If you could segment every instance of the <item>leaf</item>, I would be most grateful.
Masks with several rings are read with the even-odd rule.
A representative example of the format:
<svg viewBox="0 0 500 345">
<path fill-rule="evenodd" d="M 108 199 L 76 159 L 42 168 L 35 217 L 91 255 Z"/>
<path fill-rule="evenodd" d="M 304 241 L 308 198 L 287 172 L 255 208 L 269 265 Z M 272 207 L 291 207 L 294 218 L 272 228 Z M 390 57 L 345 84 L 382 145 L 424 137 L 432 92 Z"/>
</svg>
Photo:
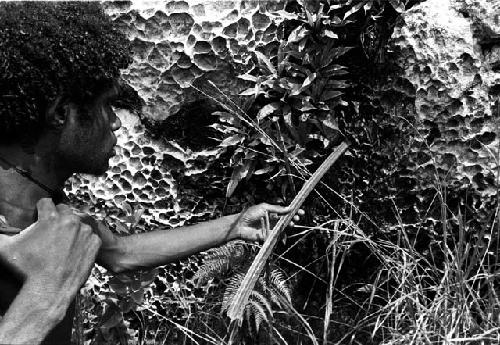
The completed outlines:
<svg viewBox="0 0 500 345">
<path fill-rule="evenodd" d="M 105 321 L 99 326 L 102 328 L 106 328 L 108 329 L 114 327 L 123 321 L 123 316 L 116 306 L 110 306 L 106 311 L 102 317 Z"/>
<path fill-rule="evenodd" d="M 324 30 L 324 35 L 327 37 L 334 39 L 338 39 L 338 35 L 336 34 L 332 31 L 327 29 Z"/>
<path fill-rule="evenodd" d="M 237 78 L 248 81 L 257 83 L 258 81 L 258 77 L 248 74 L 242 74 L 244 75 L 239 75 Z"/>
<path fill-rule="evenodd" d="M 333 10 L 335 10 L 343 8 L 346 5 L 344 4 L 338 4 L 336 5 L 331 5 L 330 7 L 330 11 Z"/>
<path fill-rule="evenodd" d="M 255 87 L 251 87 L 253 88 L 249 88 L 245 90 L 238 94 L 241 96 L 256 96 L 257 94 Z"/>
<path fill-rule="evenodd" d="M 304 81 L 301 87 L 301 91 L 305 90 L 316 78 L 316 73 L 311 73 Z"/>
<path fill-rule="evenodd" d="M 251 161 L 247 160 L 242 163 L 244 164 L 238 166 L 234 169 L 229 183 L 228 184 L 226 192 L 226 198 L 229 198 L 234 192 L 240 181 L 244 178 L 245 178 L 249 170 Z"/>
<path fill-rule="evenodd" d="M 304 50 L 305 46 L 306 45 L 308 40 L 304 39 L 300 41 L 298 47 L 298 51 L 301 52 Z M 307 55 L 304 57 L 307 58 Z"/>
<path fill-rule="evenodd" d="M 122 205 L 127 214 L 130 215 L 133 213 L 132 208 L 130 204 L 126 202 L 123 202 Z"/>
<path fill-rule="evenodd" d="M 341 88 L 346 88 L 350 87 L 350 86 L 346 80 L 334 80 L 332 79 L 328 81 L 328 84 L 329 88 L 336 88 L 334 89 Z"/>
<path fill-rule="evenodd" d="M 274 170 L 274 167 L 270 165 L 267 166 L 261 169 L 256 170 L 254 173 L 254 175 L 261 175 L 267 173 L 268 173 Z"/>
<path fill-rule="evenodd" d="M 327 91 L 322 93 L 321 98 L 322 101 L 326 101 L 335 98 L 340 97 L 343 93 L 343 92 L 336 90 L 330 90 L 332 91 Z"/>
<path fill-rule="evenodd" d="M 301 99 L 301 104 L 297 107 L 296 108 L 302 112 L 306 112 L 317 109 L 314 105 L 310 103 L 310 97 L 305 97 Z"/>
<path fill-rule="evenodd" d="M 337 59 L 341 56 L 342 56 L 354 48 L 352 47 L 338 47 L 330 50 L 331 51 L 328 53 L 332 55 L 332 59 Z"/>
<path fill-rule="evenodd" d="M 321 124 L 326 127 L 332 130 L 338 131 L 339 129 L 337 121 L 332 117 L 334 116 L 327 116 L 325 119 L 321 120 Z"/>
<path fill-rule="evenodd" d="M 220 144 L 221 147 L 229 147 L 233 146 L 242 142 L 244 138 L 244 136 L 240 134 L 235 134 L 223 140 Z"/>
<path fill-rule="evenodd" d="M 117 232 L 120 233 L 128 234 L 129 232 L 127 228 L 122 224 L 119 222 L 117 222 L 115 227 Z"/>
<path fill-rule="evenodd" d="M 346 12 L 344 16 L 344 20 L 346 19 L 350 16 L 359 11 L 365 4 L 369 2 L 369 0 L 364 0 L 355 5 L 348 11 Z"/>
<path fill-rule="evenodd" d="M 300 94 L 302 90 L 302 84 L 294 83 L 290 83 L 292 93 L 291 91 L 290 96 L 296 96 Z"/>
<path fill-rule="evenodd" d="M 300 26 L 298 27 L 292 31 L 288 37 L 288 43 L 295 43 L 300 41 L 307 36 L 310 32 L 311 31 L 307 29 L 303 26 Z"/>
<path fill-rule="evenodd" d="M 118 278 L 115 276 L 116 277 L 112 277 L 108 282 L 109 285 L 113 291 L 120 295 L 124 295 L 128 294 L 128 286 Z"/>
<path fill-rule="evenodd" d="M 280 103 L 278 102 L 275 102 L 268 104 L 261 108 L 258 113 L 257 116 L 257 121 L 259 122 L 268 116 L 279 110 L 280 106 Z"/>
<path fill-rule="evenodd" d="M 119 302 L 120 308 L 123 313 L 126 313 L 134 309 L 136 305 L 134 301 L 132 299 L 128 298 L 127 298 L 125 299 L 124 299 Z"/>
<path fill-rule="evenodd" d="M 403 13 L 405 10 L 405 5 L 400 1 L 402 0 L 388 0 L 389 2 L 395 10 L 399 13 Z"/>
<path fill-rule="evenodd" d="M 139 305 L 143 303 L 144 297 L 144 290 L 140 289 L 141 290 L 136 291 L 131 294 L 131 297 L 135 303 Z"/>
<path fill-rule="evenodd" d="M 158 268 L 156 268 L 142 273 L 141 276 L 141 286 L 144 287 L 145 287 L 151 284 L 155 279 L 158 276 L 159 272 Z"/>
<path fill-rule="evenodd" d="M 146 210 L 142 208 L 138 208 L 134 213 L 134 221 L 133 226 L 136 226 L 140 221 L 145 211 Z"/>
<path fill-rule="evenodd" d="M 322 68 L 320 72 L 321 72 L 322 75 L 329 76 L 339 76 L 348 74 L 348 71 L 347 71 L 345 66 L 337 65 L 339 64 L 335 64 L 330 66 Z"/>
<path fill-rule="evenodd" d="M 290 111 L 289 112 L 285 112 L 283 118 L 286 125 L 290 133 L 296 142 L 300 143 L 301 141 L 301 137 L 299 133 L 297 131 L 292 121 L 292 115 Z"/>
<path fill-rule="evenodd" d="M 277 72 L 275 68 L 268 57 L 267 57 L 262 53 L 258 51 L 255 51 L 256 56 L 260 63 L 265 65 L 269 71 L 270 72 L 274 75 L 277 75 Z"/>
</svg>

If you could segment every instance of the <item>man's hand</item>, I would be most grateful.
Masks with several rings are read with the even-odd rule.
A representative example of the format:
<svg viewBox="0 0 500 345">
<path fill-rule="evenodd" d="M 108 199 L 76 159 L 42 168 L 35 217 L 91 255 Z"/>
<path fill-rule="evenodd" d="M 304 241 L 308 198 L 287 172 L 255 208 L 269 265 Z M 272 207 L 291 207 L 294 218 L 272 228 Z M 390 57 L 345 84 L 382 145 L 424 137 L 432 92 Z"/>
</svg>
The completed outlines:
<svg viewBox="0 0 500 345">
<path fill-rule="evenodd" d="M 241 239 L 247 241 L 256 241 L 261 242 L 265 240 L 268 235 L 267 230 L 272 230 L 278 216 L 286 214 L 290 212 L 290 208 L 277 205 L 273 205 L 265 203 L 260 203 L 262 204 L 255 205 L 249 208 L 241 214 L 237 222 L 230 230 L 229 239 Z M 300 220 L 300 216 L 304 215 L 304 210 L 299 210 L 293 219 L 296 223 Z"/>
<path fill-rule="evenodd" d="M 38 221 L 15 236 L 0 235 L 0 259 L 24 279 L 23 289 L 29 289 L 34 301 L 45 300 L 54 304 L 50 311 L 56 319 L 63 317 L 67 308 L 81 286 L 87 279 L 95 261 L 96 256 L 101 244 L 99 237 L 93 233 L 89 225 L 80 223 L 80 218 L 74 215 L 68 206 L 64 205 L 55 206 L 50 199 L 42 199 L 37 203 Z"/>
</svg>

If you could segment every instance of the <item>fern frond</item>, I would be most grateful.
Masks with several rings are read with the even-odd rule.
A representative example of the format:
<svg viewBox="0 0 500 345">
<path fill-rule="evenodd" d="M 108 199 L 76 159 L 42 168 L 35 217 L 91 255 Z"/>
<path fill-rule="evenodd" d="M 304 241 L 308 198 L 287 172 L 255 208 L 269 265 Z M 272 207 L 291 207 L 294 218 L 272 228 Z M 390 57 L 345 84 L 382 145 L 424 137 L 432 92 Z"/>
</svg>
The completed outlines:
<svg viewBox="0 0 500 345">
<path fill-rule="evenodd" d="M 206 252 L 203 259 L 203 263 L 195 274 L 194 279 L 201 283 L 203 283 L 214 278 L 221 278 L 227 275 L 231 271 L 237 269 L 247 262 L 249 253 L 248 247 L 245 243 L 234 241 L 226 244 L 220 247 L 214 248 Z"/>
<path fill-rule="evenodd" d="M 255 290 L 251 292 L 251 294 L 248 300 L 252 300 L 258 303 L 263 306 L 269 315 L 273 314 L 272 313 L 272 307 L 270 303 L 267 298 L 258 291 Z"/>
<path fill-rule="evenodd" d="M 275 269 L 271 270 L 270 277 L 270 288 L 285 297 L 290 301 L 291 301 L 291 291 L 286 279 L 285 275 L 283 271 L 277 268 L 273 268 Z"/>
<path fill-rule="evenodd" d="M 223 312 L 227 310 L 231 303 L 234 298 L 234 297 L 245 274 L 245 271 L 241 270 L 234 273 L 227 283 L 227 284 L 226 288 L 224 292 L 222 304 L 221 309 Z"/>
<path fill-rule="evenodd" d="M 252 310 L 251 306 L 247 306 L 244 311 L 244 320 L 247 320 L 247 330 L 249 334 L 257 334 L 258 332 L 258 327 L 254 327 L 254 323 L 250 322 L 251 319 L 252 321 L 252 316 L 256 313 L 254 312 L 256 311 Z M 256 321 L 255 324 L 257 324 Z"/>
<path fill-rule="evenodd" d="M 266 311 L 262 305 L 256 301 L 253 300 L 249 300 L 249 304 L 248 304 L 247 308 L 250 308 L 252 310 L 252 314 L 256 327 L 256 332 L 257 334 L 263 321 L 267 324 L 269 323 L 269 319 L 266 313 Z M 251 323 L 251 319 L 247 320 L 246 319 L 247 323 Z"/>
<path fill-rule="evenodd" d="M 290 288 L 287 283 L 283 272 L 278 268 L 272 268 L 270 275 L 269 282 L 263 277 L 259 277 L 256 285 L 256 289 L 262 290 L 269 300 L 270 298 L 270 302 L 282 308 L 281 297 L 286 299 L 291 302 L 291 293 Z"/>
</svg>

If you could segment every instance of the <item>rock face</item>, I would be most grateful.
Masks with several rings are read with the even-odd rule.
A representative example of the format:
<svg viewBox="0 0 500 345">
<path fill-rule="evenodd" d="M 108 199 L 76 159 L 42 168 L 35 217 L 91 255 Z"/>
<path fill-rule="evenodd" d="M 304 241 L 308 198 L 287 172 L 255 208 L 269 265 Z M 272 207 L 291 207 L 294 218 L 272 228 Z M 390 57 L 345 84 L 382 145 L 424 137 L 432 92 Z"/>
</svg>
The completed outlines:
<svg viewBox="0 0 500 345">
<path fill-rule="evenodd" d="M 284 1 L 254 1 L 236 0 L 228 1 L 197 0 L 193 1 L 158 1 L 118 3 L 104 2 L 108 14 L 116 21 L 134 44 L 134 63 L 122 75 L 139 93 L 146 103 L 145 113 L 152 119 L 161 120 L 178 111 L 183 103 L 199 98 L 199 94 L 189 86 L 195 82 L 199 85 L 208 80 L 216 84 L 224 91 L 235 91 L 243 86 L 235 77 L 237 73 L 245 71 L 252 65 L 251 52 L 257 50 L 266 52 L 276 45 L 277 26 L 282 18 L 279 11 L 284 8 Z"/>
<path fill-rule="evenodd" d="M 391 44 L 397 58 L 395 62 L 400 68 L 400 84 L 404 84 L 415 99 L 415 110 L 411 115 L 414 126 L 413 139 L 408 152 L 409 160 L 407 176 L 414 181 L 413 190 L 421 197 L 435 195 L 440 184 L 452 190 L 465 192 L 456 197 L 464 200 L 469 196 L 468 204 L 475 208 L 483 208 L 497 192 L 500 115 L 500 109 L 494 106 L 500 92 L 500 41 L 490 41 L 494 32 L 500 33 L 499 13 L 500 5 L 496 0 L 471 1 L 467 0 L 428 0 L 412 9 L 404 15 L 404 22 L 394 32 Z M 386 107 L 386 113 L 398 116 L 390 107 Z"/>
</svg>

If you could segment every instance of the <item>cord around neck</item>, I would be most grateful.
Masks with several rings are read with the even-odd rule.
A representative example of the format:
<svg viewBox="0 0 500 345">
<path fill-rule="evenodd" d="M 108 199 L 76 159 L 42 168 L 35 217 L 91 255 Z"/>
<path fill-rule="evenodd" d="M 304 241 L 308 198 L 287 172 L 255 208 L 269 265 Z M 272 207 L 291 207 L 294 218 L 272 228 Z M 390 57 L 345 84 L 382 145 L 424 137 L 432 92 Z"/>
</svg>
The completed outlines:
<svg viewBox="0 0 500 345">
<path fill-rule="evenodd" d="M 36 179 L 27 171 L 18 167 L 6 159 L 0 156 L 0 162 L 1 162 L 7 165 L 20 175 L 29 180 L 47 192 L 55 203 L 61 202 L 64 198 L 64 193 L 61 191 L 56 191 Z"/>
</svg>

